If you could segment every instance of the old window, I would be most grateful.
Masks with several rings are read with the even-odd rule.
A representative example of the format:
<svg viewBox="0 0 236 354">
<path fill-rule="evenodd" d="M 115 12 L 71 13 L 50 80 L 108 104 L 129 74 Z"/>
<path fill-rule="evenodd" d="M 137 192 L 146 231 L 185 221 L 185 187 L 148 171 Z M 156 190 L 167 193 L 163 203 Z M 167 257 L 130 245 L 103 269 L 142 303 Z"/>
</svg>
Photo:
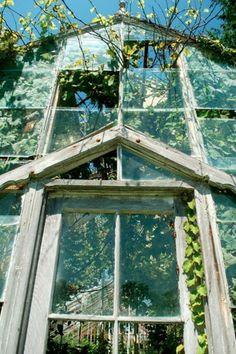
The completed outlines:
<svg viewBox="0 0 236 354">
<path fill-rule="evenodd" d="M 103 353 L 119 353 L 123 352 L 136 353 L 145 353 L 149 350 L 164 348 L 170 353 L 175 353 L 176 348 L 183 340 L 184 304 L 180 304 L 180 298 L 183 294 L 185 286 L 179 282 L 178 270 L 182 261 L 175 241 L 176 235 L 175 224 L 180 215 L 174 199 L 170 197 L 161 198 L 124 196 L 114 197 L 103 196 L 85 197 L 67 196 L 54 198 L 53 194 L 48 203 L 47 213 L 34 292 L 25 350 L 31 350 L 31 321 L 37 316 L 37 328 L 39 325 L 41 338 L 38 343 L 41 352 L 53 353 L 54 349 L 60 350 L 98 347 L 103 349 Z M 159 339 L 157 333 L 162 333 Z M 47 277 L 46 282 L 43 275 Z"/>
</svg>

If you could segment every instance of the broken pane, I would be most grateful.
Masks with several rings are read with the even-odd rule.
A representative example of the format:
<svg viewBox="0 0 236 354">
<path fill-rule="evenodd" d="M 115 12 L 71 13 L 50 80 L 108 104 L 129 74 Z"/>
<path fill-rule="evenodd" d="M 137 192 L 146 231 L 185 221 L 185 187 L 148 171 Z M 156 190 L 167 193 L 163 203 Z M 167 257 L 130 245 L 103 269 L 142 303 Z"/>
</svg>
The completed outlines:
<svg viewBox="0 0 236 354">
<path fill-rule="evenodd" d="M 121 246 L 120 285 L 120 314 L 128 316 L 176 316 L 180 314 L 178 288 L 178 278 L 176 270 L 176 255 L 174 235 L 174 218 L 171 214 L 161 215 L 121 215 Z"/>
<path fill-rule="evenodd" d="M 59 76 L 59 83 L 60 87 L 58 107 L 76 107 L 86 109 L 88 110 L 97 109 L 101 110 L 107 108 L 113 108 L 118 106 L 118 99 L 119 77 L 118 73 L 106 71 L 89 72 L 85 71 L 62 71 Z"/>
<path fill-rule="evenodd" d="M 71 213 L 64 215 L 60 244 L 59 255 L 56 276 L 56 280 L 53 298 L 52 311 L 56 313 L 106 315 L 113 313 L 113 295 L 114 261 L 114 215 L 110 214 Z"/>
</svg>

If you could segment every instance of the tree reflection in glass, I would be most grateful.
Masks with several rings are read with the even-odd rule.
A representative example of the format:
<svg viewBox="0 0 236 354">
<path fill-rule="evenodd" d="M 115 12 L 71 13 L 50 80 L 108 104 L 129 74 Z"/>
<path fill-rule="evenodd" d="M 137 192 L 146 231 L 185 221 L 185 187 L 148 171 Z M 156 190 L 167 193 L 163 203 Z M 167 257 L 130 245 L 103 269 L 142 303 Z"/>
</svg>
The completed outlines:
<svg viewBox="0 0 236 354">
<path fill-rule="evenodd" d="M 122 215 L 121 220 L 121 267 L 120 298 L 120 312 L 122 315 L 137 316 L 174 316 L 179 314 L 178 285 L 176 270 L 176 256 L 174 236 L 174 221 L 172 215 Z"/>
<path fill-rule="evenodd" d="M 54 293 L 52 311 L 58 313 L 95 314 L 103 315 L 112 314 L 113 303 L 114 243 L 114 215 L 110 214 L 68 213 L 63 218 L 63 222 L 56 278 L 56 283 Z"/>
</svg>

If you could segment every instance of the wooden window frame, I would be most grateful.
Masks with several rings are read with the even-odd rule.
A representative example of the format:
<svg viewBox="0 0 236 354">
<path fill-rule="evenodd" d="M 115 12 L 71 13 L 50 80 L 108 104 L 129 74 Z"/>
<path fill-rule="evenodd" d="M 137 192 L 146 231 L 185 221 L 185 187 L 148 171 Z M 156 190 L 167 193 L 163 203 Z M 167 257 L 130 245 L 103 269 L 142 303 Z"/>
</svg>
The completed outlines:
<svg viewBox="0 0 236 354">
<path fill-rule="evenodd" d="M 72 207 L 77 211 L 79 198 L 84 197 L 91 198 L 92 195 L 97 197 L 102 196 L 111 200 L 115 198 L 117 204 L 117 197 L 122 198 L 126 198 L 126 203 L 129 198 L 138 202 L 142 199 L 146 205 L 143 210 L 154 212 L 160 210 L 161 204 L 153 209 L 153 201 L 162 198 L 170 198 L 179 200 L 178 195 L 182 194 L 184 189 L 186 191 L 191 190 L 191 187 L 185 188 L 180 188 L 180 182 L 173 182 L 173 186 L 167 191 L 167 185 L 162 188 L 158 187 L 161 183 L 150 182 L 136 183 L 131 183 L 128 187 L 126 182 L 114 181 L 103 181 L 103 186 L 97 181 L 84 181 L 72 180 L 68 181 L 58 180 L 47 185 L 49 202 L 55 200 L 56 210 L 53 211 L 49 208 L 46 218 L 38 264 L 38 270 L 35 278 L 35 282 L 32 300 L 32 305 L 29 317 L 28 326 L 24 348 L 24 353 L 34 352 L 40 354 L 45 351 L 46 340 L 48 328 L 48 320 L 66 320 L 66 319 L 82 321 L 108 321 L 114 323 L 113 349 L 114 354 L 118 353 L 118 322 L 163 323 L 184 323 L 185 338 L 194 338 L 194 331 L 190 312 L 188 308 L 188 299 L 187 289 L 185 283 L 185 276 L 181 270 L 179 275 L 180 307 L 181 316 L 159 317 L 154 317 L 138 316 L 134 317 L 124 316 L 118 316 L 118 309 L 119 277 L 117 276 L 119 267 L 120 213 L 115 207 L 111 207 L 116 216 L 116 224 L 115 233 L 116 237 L 115 252 L 115 269 L 114 300 L 116 310 L 112 316 L 82 315 L 68 315 L 50 314 L 50 306 L 52 295 L 52 291 L 55 275 L 55 271 L 61 225 L 62 215 L 63 209 L 68 208 L 72 203 Z M 182 270 L 182 264 L 184 260 L 184 255 L 185 243 L 184 238 L 183 223 L 185 219 L 184 214 L 176 210 L 175 219 L 175 226 L 177 235 L 176 242 L 176 251 L 178 268 Z M 197 340 L 187 340 L 185 345 L 187 354 L 192 352 L 193 344 Z M 108 203 L 105 209 L 98 207 L 97 212 L 101 213 L 108 209 Z M 63 204 L 63 198 L 67 199 Z M 151 199 L 151 205 L 147 204 Z M 69 184 L 69 190 L 66 188 Z"/>
</svg>

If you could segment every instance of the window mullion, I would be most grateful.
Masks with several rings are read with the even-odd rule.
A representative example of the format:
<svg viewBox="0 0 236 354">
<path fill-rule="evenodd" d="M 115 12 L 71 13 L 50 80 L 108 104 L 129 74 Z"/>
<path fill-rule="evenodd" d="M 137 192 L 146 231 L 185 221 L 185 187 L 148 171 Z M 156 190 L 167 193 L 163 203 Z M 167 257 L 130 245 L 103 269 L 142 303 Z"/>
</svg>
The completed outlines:
<svg viewBox="0 0 236 354">
<path fill-rule="evenodd" d="M 113 312 L 115 320 L 114 325 L 113 347 L 113 354 L 118 354 L 118 349 L 119 337 L 118 339 L 119 331 L 118 317 L 119 313 L 119 299 L 120 277 L 120 241 L 121 227 L 120 216 L 119 211 L 116 212 L 115 221 L 115 249 L 114 253 L 115 253 L 114 281 L 114 297 Z"/>
</svg>

